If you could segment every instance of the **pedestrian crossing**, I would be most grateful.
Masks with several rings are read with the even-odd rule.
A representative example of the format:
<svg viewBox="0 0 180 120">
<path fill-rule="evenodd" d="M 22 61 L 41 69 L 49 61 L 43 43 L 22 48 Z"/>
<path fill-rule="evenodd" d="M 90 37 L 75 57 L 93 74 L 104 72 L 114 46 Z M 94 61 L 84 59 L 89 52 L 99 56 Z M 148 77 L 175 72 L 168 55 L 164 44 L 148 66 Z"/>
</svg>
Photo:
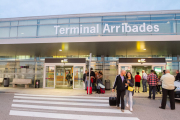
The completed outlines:
<svg viewBox="0 0 180 120">
<path fill-rule="evenodd" d="M 15 94 L 9 115 L 26 117 L 49 118 L 54 119 L 52 118 L 58 119 L 62 119 L 75 120 L 73 119 L 80 120 L 97 120 L 101 119 L 106 120 L 112 120 L 110 119 L 116 120 L 120 120 L 118 119 L 125 120 L 139 120 L 138 118 L 133 116 L 131 112 L 128 109 L 123 112 L 115 107 L 109 106 L 109 98 L 107 97 L 98 97 L 78 96 L 63 96 L 43 95 L 22 94 Z"/>
</svg>

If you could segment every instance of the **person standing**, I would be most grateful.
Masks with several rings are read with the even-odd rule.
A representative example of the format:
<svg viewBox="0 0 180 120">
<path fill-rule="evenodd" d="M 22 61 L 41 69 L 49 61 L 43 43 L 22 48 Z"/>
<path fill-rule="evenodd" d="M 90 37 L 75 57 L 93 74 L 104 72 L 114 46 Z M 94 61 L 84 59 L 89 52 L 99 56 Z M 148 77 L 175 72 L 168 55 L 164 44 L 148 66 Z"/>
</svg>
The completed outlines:
<svg viewBox="0 0 180 120">
<path fill-rule="evenodd" d="M 170 74 L 170 70 L 166 70 L 166 74 L 161 77 L 162 85 L 162 89 L 163 93 L 161 105 L 159 108 L 161 109 L 165 109 L 166 106 L 167 96 L 168 95 L 170 99 L 170 102 L 171 110 L 175 110 L 175 106 L 174 91 L 175 87 L 174 86 L 174 82 L 175 80 L 174 76 Z"/>
<path fill-rule="evenodd" d="M 116 104 L 117 102 L 117 107 L 119 107 L 120 101 L 120 97 L 121 99 L 121 110 L 123 113 L 125 108 L 124 105 L 124 97 L 127 84 L 126 77 L 125 78 L 126 71 L 124 70 L 122 70 L 120 74 L 116 76 L 114 84 L 112 91 L 113 93 L 115 88 L 116 88 L 117 92 L 117 99 Z"/>
<path fill-rule="evenodd" d="M 140 85 L 141 77 L 139 74 L 139 72 L 137 72 L 137 75 L 135 77 L 135 93 L 136 91 L 136 87 L 138 87 L 138 92 L 139 94 L 139 89 Z"/>
<path fill-rule="evenodd" d="M 176 77 L 175 81 L 180 80 L 180 75 L 179 70 L 176 70 Z"/>
<path fill-rule="evenodd" d="M 149 97 L 147 98 L 151 99 L 151 93 L 153 90 L 153 99 L 155 100 L 156 84 L 157 86 L 158 79 L 156 75 L 154 74 L 154 70 L 151 70 L 151 74 L 148 75 L 147 80 L 147 81 L 149 85 Z"/>
<path fill-rule="evenodd" d="M 66 74 L 66 79 L 67 79 L 69 86 L 70 84 L 70 79 L 72 78 L 70 73 L 69 70 L 67 76 Z"/>
<path fill-rule="evenodd" d="M 142 72 L 142 79 L 143 91 L 141 92 L 147 92 L 147 75 L 143 69 Z"/>
<path fill-rule="evenodd" d="M 91 81 L 92 85 L 92 89 L 94 92 L 95 88 L 95 71 L 94 73 L 93 68 L 89 69 L 91 70 L 90 73 Z"/>
<path fill-rule="evenodd" d="M 87 70 L 85 70 L 85 73 L 83 75 L 83 81 L 85 85 L 85 90 L 87 90 Z"/>
<path fill-rule="evenodd" d="M 129 92 L 128 87 L 133 87 L 134 85 L 134 78 L 133 78 L 131 73 L 129 72 L 127 72 L 126 77 L 128 86 L 126 92 L 126 107 L 129 107 L 128 102 L 129 100 L 130 108 L 131 113 L 133 110 L 133 92 L 135 91 L 130 91 Z"/>
</svg>

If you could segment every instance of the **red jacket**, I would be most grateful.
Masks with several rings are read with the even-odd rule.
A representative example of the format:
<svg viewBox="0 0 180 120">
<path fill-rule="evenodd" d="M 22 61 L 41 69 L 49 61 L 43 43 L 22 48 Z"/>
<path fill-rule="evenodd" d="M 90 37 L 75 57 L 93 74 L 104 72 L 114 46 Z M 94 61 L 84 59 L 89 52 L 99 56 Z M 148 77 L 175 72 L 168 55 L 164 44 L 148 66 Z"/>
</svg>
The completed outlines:
<svg viewBox="0 0 180 120">
<path fill-rule="evenodd" d="M 135 78 L 135 82 L 140 82 L 141 80 L 141 76 L 140 75 L 136 75 Z"/>
</svg>

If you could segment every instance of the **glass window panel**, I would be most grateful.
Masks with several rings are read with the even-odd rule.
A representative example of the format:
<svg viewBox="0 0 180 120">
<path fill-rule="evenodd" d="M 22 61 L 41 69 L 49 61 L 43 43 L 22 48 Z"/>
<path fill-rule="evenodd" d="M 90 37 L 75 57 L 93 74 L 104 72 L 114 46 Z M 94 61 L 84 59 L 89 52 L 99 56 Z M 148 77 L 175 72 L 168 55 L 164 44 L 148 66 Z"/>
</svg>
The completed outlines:
<svg viewBox="0 0 180 120">
<path fill-rule="evenodd" d="M 92 24 L 88 23 L 90 24 L 80 24 L 80 35 L 98 35 L 102 33 L 101 28 L 101 23 L 92 23 L 94 24 L 90 23 Z"/>
<path fill-rule="evenodd" d="M 101 22 L 102 17 L 88 17 L 86 18 L 80 18 L 80 22 Z"/>
<path fill-rule="evenodd" d="M 38 36 L 56 36 L 57 35 L 56 33 L 56 29 L 57 28 L 53 27 L 57 25 L 39 25 L 38 28 Z M 58 31 L 58 30 L 57 29 L 57 31 Z"/>
<path fill-rule="evenodd" d="M 125 16 L 104 16 L 103 19 L 103 21 L 125 21 Z"/>
<path fill-rule="evenodd" d="M 10 27 L 10 37 L 17 37 L 17 27 Z"/>
<path fill-rule="evenodd" d="M 153 26 L 153 30 L 152 33 L 172 33 L 176 34 L 176 22 L 174 21 L 151 21 L 151 25 Z"/>
<path fill-rule="evenodd" d="M 0 37 L 9 37 L 9 27 L 5 28 L 0 28 Z"/>
<path fill-rule="evenodd" d="M 176 19 L 180 19 L 180 14 L 176 14 Z"/>
<path fill-rule="evenodd" d="M 172 20 L 175 19 L 175 14 L 161 14 L 157 15 L 151 15 L 151 20 L 163 20 L 168 19 Z"/>
<path fill-rule="evenodd" d="M 178 20 L 177 23 L 177 34 L 180 34 L 180 20 Z"/>
<path fill-rule="evenodd" d="M 79 23 L 79 18 L 70 18 L 70 23 Z"/>
<path fill-rule="evenodd" d="M 179 66 L 179 62 L 167 62 L 166 69 L 169 69 L 171 74 L 174 75 L 176 75 L 176 70 L 178 70 Z"/>
<path fill-rule="evenodd" d="M 11 21 L 11 26 L 18 26 L 18 21 Z"/>
<path fill-rule="evenodd" d="M 74 69 L 74 88 L 83 88 L 83 83 L 84 85 L 83 80 L 83 67 L 79 66 L 75 66 Z"/>
<path fill-rule="evenodd" d="M 57 32 L 58 32 L 58 36 L 68 36 L 79 35 L 79 30 L 80 32 L 79 25 L 80 24 L 67 24 L 69 25 L 66 24 L 62 25 L 57 25 L 61 27 L 58 27 Z"/>
<path fill-rule="evenodd" d="M 18 37 L 27 37 L 36 36 L 37 26 L 21 26 L 23 27 L 18 27 Z"/>
<path fill-rule="evenodd" d="M 44 20 L 38 20 L 38 24 L 57 24 L 57 19 L 46 19 Z"/>
<path fill-rule="evenodd" d="M 0 22 L 0 26 L 10 26 L 10 22 Z"/>
<path fill-rule="evenodd" d="M 152 28 L 154 27 L 150 25 L 150 22 L 128 22 L 127 26 L 125 25 L 124 24 L 125 28 L 125 32 L 127 32 L 127 35 L 130 34 L 136 35 L 135 34 L 139 35 L 142 34 L 140 35 L 147 34 L 152 34 L 150 33 L 154 30 Z"/>
<path fill-rule="evenodd" d="M 70 22 L 69 18 L 64 18 L 62 19 L 58 19 L 58 24 L 65 23 L 70 23 Z"/>
<path fill-rule="evenodd" d="M 103 31 L 102 29 L 103 35 L 125 35 L 126 33 L 122 31 L 122 26 L 123 22 L 113 22 L 115 23 L 108 22 L 104 22 L 103 25 Z"/>
<path fill-rule="evenodd" d="M 127 21 L 142 20 L 150 20 L 150 15 L 127 15 L 126 18 Z"/>
<path fill-rule="evenodd" d="M 24 21 L 19 21 L 19 25 L 36 25 L 37 24 L 37 20 L 22 20 Z"/>
</svg>

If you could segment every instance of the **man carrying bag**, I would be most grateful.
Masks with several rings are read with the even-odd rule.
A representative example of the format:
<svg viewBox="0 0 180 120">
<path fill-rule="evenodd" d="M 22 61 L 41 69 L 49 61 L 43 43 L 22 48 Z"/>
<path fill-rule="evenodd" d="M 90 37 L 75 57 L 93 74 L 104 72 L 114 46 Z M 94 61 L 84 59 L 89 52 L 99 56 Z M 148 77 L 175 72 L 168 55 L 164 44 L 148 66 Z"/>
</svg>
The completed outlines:
<svg viewBox="0 0 180 120">
<path fill-rule="evenodd" d="M 125 70 L 122 70 L 120 74 L 121 75 L 117 75 L 115 81 L 112 91 L 113 93 L 116 86 L 117 93 L 117 97 L 116 104 L 117 102 L 117 107 L 119 107 L 120 101 L 120 97 L 121 99 L 121 110 L 123 113 L 125 108 L 124 105 L 124 97 L 127 84 L 127 81 L 125 76 L 126 72 Z"/>
</svg>

